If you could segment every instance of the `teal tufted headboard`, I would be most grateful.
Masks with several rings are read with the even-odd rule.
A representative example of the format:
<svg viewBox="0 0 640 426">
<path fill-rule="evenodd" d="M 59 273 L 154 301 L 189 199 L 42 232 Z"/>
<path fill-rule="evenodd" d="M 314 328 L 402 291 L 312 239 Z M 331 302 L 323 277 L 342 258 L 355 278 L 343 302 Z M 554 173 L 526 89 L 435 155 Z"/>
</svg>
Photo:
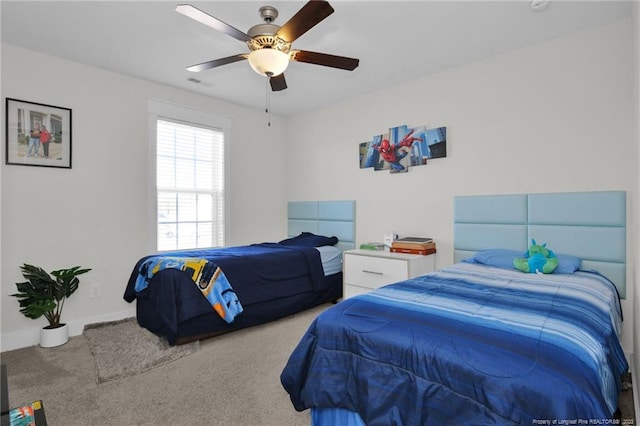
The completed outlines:
<svg viewBox="0 0 640 426">
<path fill-rule="evenodd" d="M 337 247 L 344 251 L 355 248 L 355 201 L 290 201 L 288 204 L 288 236 L 291 237 L 299 234 L 304 231 L 326 236 L 336 236 L 339 241 Z"/>
<path fill-rule="evenodd" d="M 454 256 L 456 263 L 479 250 L 490 248 L 505 248 L 526 251 L 533 237 L 538 243 L 545 243 L 557 253 L 570 254 L 582 258 L 582 269 L 596 269 L 613 281 L 622 298 L 626 298 L 626 191 L 597 191 L 590 192 L 552 193 L 473 196 L 459 196 L 454 198 Z"/>
</svg>

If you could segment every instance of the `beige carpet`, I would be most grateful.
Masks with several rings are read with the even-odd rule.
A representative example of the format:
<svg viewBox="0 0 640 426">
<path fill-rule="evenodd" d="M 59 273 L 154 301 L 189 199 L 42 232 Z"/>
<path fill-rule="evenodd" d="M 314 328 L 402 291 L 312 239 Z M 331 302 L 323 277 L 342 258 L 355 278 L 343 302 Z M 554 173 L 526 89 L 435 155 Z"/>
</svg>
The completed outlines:
<svg viewBox="0 0 640 426">
<path fill-rule="evenodd" d="M 49 426 L 169 425 L 173 426 L 210 425 L 241 426 L 308 426 L 310 422 L 309 412 L 296 412 L 280 382 L 280 374 L 293 350 L 313 319 L 331 304 L 327 304 L 275 322 L 238 331 L 200 342 L 200 349 L 189 355 L 139 374 L 97 384 L 94 359 L 86 336 L 74 336 L 67 344 L 54 348 L 43 349 L 37 346 L 1 353 L 1 362 L 7 364 L 10 406 L 16 406 L 42 398 Z"/>
<path fill-rule="evenodd" d="M 99 383 L 139 374 L 191 354 L 199 349 L 199 341 L 179 346 L 171 346 L 162 338 L 139 326 L 135 318 L 128 318 L 120 321 L 92 324 L 85 326 L 83 334 L 88 340 L 90 350 L 94 357 L 96 368 L 96 376 Z"/>
</svg>

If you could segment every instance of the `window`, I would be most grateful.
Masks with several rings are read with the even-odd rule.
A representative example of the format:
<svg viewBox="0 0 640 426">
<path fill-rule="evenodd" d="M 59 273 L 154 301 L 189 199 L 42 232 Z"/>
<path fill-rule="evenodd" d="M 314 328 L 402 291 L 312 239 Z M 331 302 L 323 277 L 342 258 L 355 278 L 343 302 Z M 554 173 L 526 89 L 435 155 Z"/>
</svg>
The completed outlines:
<svg viewBox="0 0 640 426">
<path fill-rule="evenodd" d="M 180 119 L 152 113 L 153 131 L 155 142 L 155 198 L 154 202 L 156 210 L 156 250 L 161 251 L 223 246 L 225 225 L 225 128 L 214 127 L 216 120 L 208 119 L 206 123 L 187 122 Z"/>
</svg>

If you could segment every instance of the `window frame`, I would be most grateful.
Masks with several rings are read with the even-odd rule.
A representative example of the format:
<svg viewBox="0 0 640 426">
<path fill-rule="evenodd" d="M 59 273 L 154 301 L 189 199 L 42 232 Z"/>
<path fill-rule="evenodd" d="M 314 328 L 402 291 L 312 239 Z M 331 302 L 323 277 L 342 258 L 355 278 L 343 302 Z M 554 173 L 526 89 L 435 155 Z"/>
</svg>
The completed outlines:
<svg viewBox="0 0 640 426">
<path fill-rule="evenodd" d="M 157 121 L 162 120 L 219 130 L 223 131 L 224 141 L 224 190 L 224 214 L 223 241 L 225 241 L 230 219 L 230 196 L 229 192 L 230 160 L 230 150 L 231 118 L 218 114 L 154 99 L 148 99 L 149 164 L 148 179 L 148 237 L 149 251 L 155 253 L 159 252 L 157 237 L 158 222 L 157 201 Z"/>
</svg>

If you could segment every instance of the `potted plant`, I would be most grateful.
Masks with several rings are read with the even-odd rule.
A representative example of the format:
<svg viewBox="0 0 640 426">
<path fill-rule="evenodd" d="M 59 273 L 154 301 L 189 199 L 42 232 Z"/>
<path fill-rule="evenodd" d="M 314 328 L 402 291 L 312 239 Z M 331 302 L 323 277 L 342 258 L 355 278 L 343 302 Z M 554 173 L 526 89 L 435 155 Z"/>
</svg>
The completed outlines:
<svg viewBox="0 0 640 426">
<path fill-rule="evenodd" d="M 27 281 L 16 283 L 18 293 L 10 295 L 18 298 L 20 306 L 20 312 L 29 318 L 36 319 L 44 316 L 50 324 L 41 330 L 40 346 L 45 347 L 60 346 L 68 341 L 68 330 L 66 324 L 61 322 L 61 316 L 65 301 L 69 297 L 78 289 L 79 283 L 78 276 L 92 270 L 78 266 L 67 269 L 56 270 L 48 273 L 40 267 L 24 264 L 21 268 L 23 276 Z"/>
</svg>

